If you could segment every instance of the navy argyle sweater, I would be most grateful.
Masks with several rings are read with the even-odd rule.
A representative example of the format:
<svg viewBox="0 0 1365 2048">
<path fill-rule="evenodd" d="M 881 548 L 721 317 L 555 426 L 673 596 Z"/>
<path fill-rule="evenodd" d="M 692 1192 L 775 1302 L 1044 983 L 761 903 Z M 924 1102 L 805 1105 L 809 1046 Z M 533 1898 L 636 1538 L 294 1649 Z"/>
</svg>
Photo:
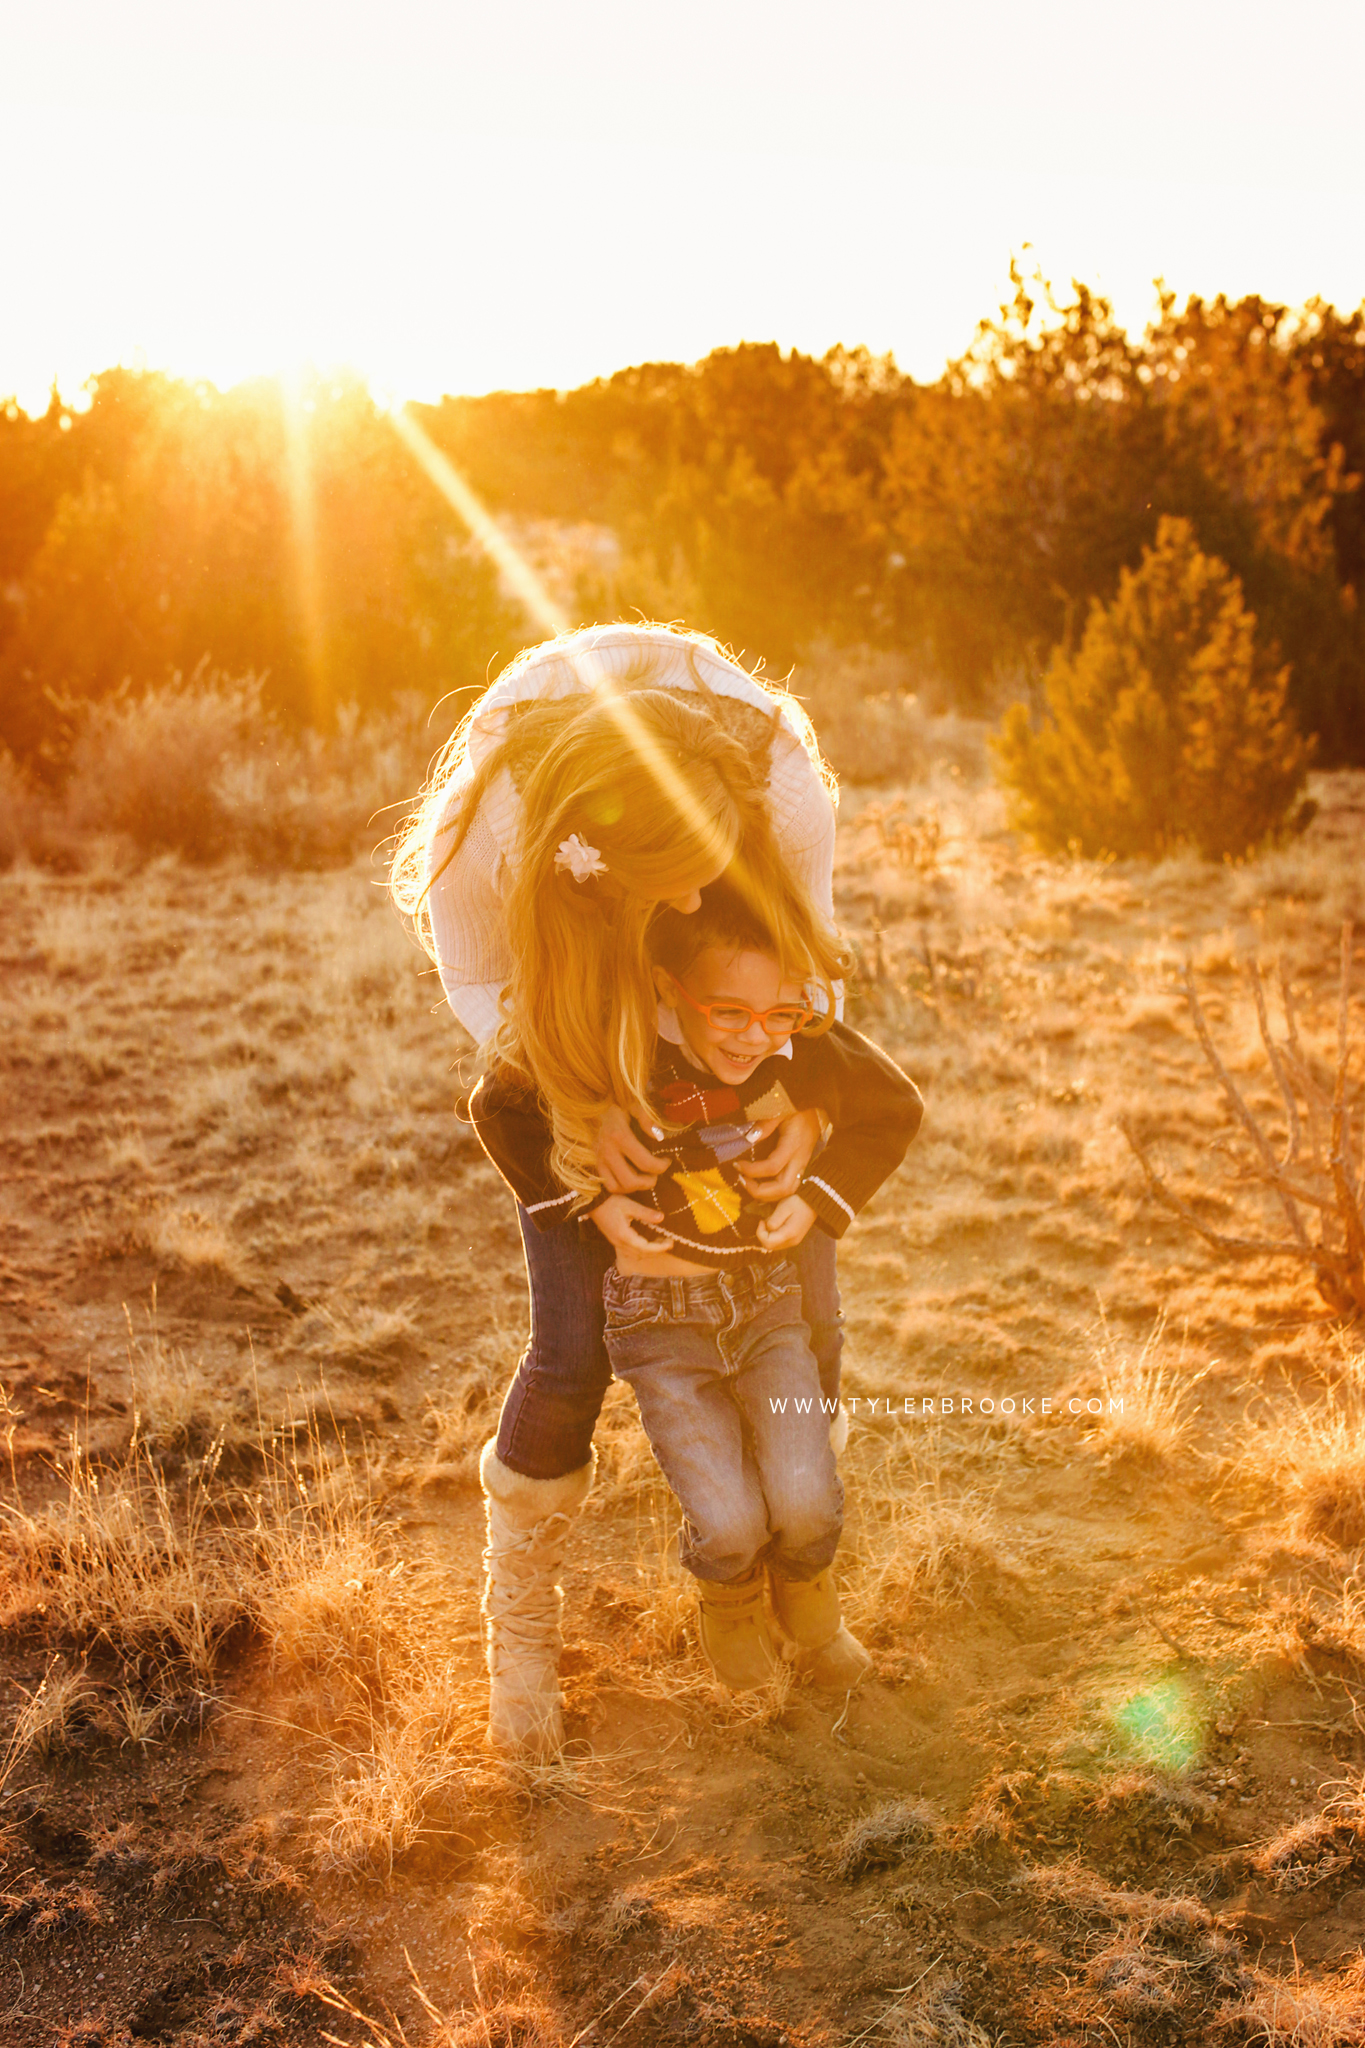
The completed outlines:
<svg viewBox="0 0 1365 2048">
<path fill-rule="evenodd" d="M 653 1129 L 634 1128 L 649 1150 L 670 1159 L 652 1191 L 637 1198 L 661 1211 L 678 1256 L 718 1267 L 772 1255 L 754 1240 L 757 1226 L 774 1207 L 747 1194 L 736 1168 L 765 1155 L 777 1138 L 755 1139 L 755 1126 L 809 1107 L 821 1110 L 834 1128 L 827 1144 L 813 1161 L 798 1190 L 828 1234 L 837 1238 L 901 1162 L 922 1121 L 923 1103 L 915 1086 L 894 1062 L 853 1029 L 837 1021 L 823 1035 L 793 1037 L 790 1054 L 767 1057 L 737 1086 L 727 1085 L 692 1061 L 682 1047 L 659 1040 L 651 1080 L 651 1098 L 660 1115 Z M 507 1070 L 497 1069 L 479 1081 L 469 1111 L 482 1146 L 540 1230 L 552 1228 L 583 1210 L 583 1196 L 563 1189 L 550 1172 L 550 1130 L 533 1092 Z"/>
</svg>

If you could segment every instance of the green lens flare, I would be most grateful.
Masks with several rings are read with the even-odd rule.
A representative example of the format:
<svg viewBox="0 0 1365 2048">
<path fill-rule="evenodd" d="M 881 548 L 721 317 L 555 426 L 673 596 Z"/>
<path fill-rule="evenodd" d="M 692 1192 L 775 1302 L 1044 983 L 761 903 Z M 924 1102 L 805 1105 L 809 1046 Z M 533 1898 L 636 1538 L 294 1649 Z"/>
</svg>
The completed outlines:
<svg viewBox="0 0 1365 2048">
<path fill-rule="evenodd" d="M 1184 1770 L 1196 1759 L 1203 1747 L 1202 1716 L 1188 1686 L 1179 1679 L 1167 1679 L 1147 1688 L 1124 1701 L 1113 1714 L 1114 1723 L 1129 1745 L 1150 1762 L 1172 1771 Z"/>
</svg>

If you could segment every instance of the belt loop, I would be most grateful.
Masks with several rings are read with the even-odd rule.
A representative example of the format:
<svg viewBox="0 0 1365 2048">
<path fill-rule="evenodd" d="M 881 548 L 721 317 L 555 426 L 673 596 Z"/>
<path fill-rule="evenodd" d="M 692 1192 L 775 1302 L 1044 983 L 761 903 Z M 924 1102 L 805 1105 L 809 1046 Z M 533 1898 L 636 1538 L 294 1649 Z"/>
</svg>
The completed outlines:
<svg viewBox="0 0 1365 2048">
<path fill-rule="evenodd" d="M 670 1290 L 670 1306 L 672 1318 L 677 1321 L 685 1315 L 687 1304 L 686 1280 L 679 1276 L 670 1276 L 669 1282 Z"/>
</svg>

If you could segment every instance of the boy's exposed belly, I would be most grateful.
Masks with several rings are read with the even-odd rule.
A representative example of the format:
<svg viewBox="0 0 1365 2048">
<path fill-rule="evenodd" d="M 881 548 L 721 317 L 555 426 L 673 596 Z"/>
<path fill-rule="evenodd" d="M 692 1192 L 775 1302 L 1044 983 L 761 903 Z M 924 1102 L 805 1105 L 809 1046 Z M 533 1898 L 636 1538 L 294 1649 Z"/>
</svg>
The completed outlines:
<svg viewBox="0 0 1365 2048">
<path fill-rule="evenodd" d="M 706 1275 L 716 1270 L 713 1266 L 683 1259 L 668 1252 L 647 1254 L 618 1249 L 615 1265 L 618 1271 L 631 1276 L 684 1277 Z"/>
</svg>

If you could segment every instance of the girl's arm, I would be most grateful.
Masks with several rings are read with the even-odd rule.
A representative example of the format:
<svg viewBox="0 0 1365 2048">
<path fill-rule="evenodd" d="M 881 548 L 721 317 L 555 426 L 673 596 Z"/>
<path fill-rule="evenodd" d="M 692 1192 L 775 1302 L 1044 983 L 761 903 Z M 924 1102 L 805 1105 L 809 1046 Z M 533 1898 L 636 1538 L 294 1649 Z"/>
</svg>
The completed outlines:
<svg viewBox="0 0 1365 2048">
<path fill-rule="evenodd" d="M 816 908 L 831 926 L 835 923 L 832 886 L 836 820 L 834 799 L 806 748 L 790 734 L 785 722 L 775 737 L 767 793 L 775 840 L 793 877 L 804 886 Z"/>
<path fill-rule="evenodd" d="M 452 1010 L 478 1044 L 491 1039 L 499 1021 L 499 998 L 511 971 L 500 892 L 501 854 L 482 805 L 452 861 L 432 881 L 427 898 L 431 940 L 444 992 Z M 432 868 L 439 868 L 450 836 L 438 832 L 433 843 Z M 451 816 L 459 805 L 453 800 L 446 815 Z"/>
<path fill-rule="evenodd" d="M 581 1197 L 560 1187 L 550 1170 L 551 1132 L 534 1094 L 519 1084 L 501 1068 L 482 1077 L 471 1096 L 469 1118 L 487 1155 L 539 1231 L 548 1231 L 576 1216 L 590 1217 L 605 1238 L 617 1248 L 646 1253 L 666 1251 L 673 1240 L 655 1230 L 648 1240 L 638 1234 L 638 1225 L 655 1226 L 663 1222 L 661 1212 L 621 1194 L 610 1194 L 588 1210 L 574 1209 Z"/>
<path fill-rule="evenodd" d="M 519 1083 L 500 1067 L 481 1077 L 470 1099 L 469 1116 L 483 1149 L 539 1230 L 547 1230 L 568 1218 L 581 1197 L 573 1190 L 565 1191 L 551 1171 L 551 1131 L 533 1092 Z"/>
<path fill-rule="evenodd" d="M 802 1107 L 819 1107 L 834 1126 L 827 1146 L 801 1181 L 798 1193 L 815 1211 L 821 1226 L 839 1238 L 857 1214 L 900 1164 L 922 1121 L 923 1103 L 916 1086 L 887 1055 L 849 1027 L 838 1022 L 820 1037 L 794 1039 L 791 1073 L 785 1084 L 793 1101 Z"/>
</svg>

